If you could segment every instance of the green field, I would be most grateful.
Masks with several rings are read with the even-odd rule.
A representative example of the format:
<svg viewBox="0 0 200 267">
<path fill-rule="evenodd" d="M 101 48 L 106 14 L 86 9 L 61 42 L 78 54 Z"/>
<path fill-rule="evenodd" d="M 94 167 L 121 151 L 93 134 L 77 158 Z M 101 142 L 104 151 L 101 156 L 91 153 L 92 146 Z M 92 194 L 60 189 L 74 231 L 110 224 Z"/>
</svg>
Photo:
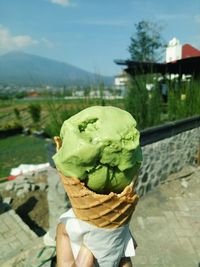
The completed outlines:
<svg viewBox="0 0 200 267">
<path fill-rule="evenodd" d="M 94 105 L 101 105 L 100 100 L 90 99 L 65 100 L 63 99 L 45 99 L 18 100 L 14 99 L 10 100 L 0 100 L 0 130 L 4 130 L 12 128 L 20 124 L 24 128 L 28 128 L 32 131 L 37 130 L 43 130 L 52 137 L 59 134 L 61 126 L 64 120 L 73 115 L 82 109 Z M 8 176 L 10 172 L 10 169 L 16 167 L 21 164 L 37 164 L 47 162 L 47 150 L 45 146 L 48 143 L 43 139 L 37 138 L 33 136 L 28 136 L 19 135 L 0 139 L 0 145 L 1 149 L 0 154 L 0 178 Z M 41 119 L 36 123 L 34 122 L 28 110 L 30 105 L 41 105 Z M 108 105 L 122 106 L 122 101 L 120 100 L 107 101 L 106 99 L 105 104 Z M 15 109 L 18 109 L 18 118 L 15 113 Z"/>
<path fill-rule="evenodd" d="M 76 113 L 81 110 L 87 107 L 95 105 L 102 105 L 102 100 L 98 99 L 88 99 L 90 98 L 66 100 L 62 98 L 55 99 L 46 97 L 48 98 L 28 99 L 30 100 L 24 99 L 0 100 L 0 130 L 15 128 L 15 126 L 20 125 L 24 128 L 28 128 L 32 130 L 43 130 L 52 136 L 57 134 L 63 121 Z M 35 105 L 40 106 L 41 112 L 39 122 L 35 123 L 29 111 L 30 105 Z M 124 106 L 123 100 L 117 100 L 103 100 L 105 105 L 110 105 L 117 106 L 123 108 Z"/>
<path fill-rule="evenodd" d="M 0 178 L 7 177 L 10 173 L 11 168 L 17 167 L 21 164 L 36 164 L 45 163 L 48 161 L 47 156 L 47 151 L 46 146 L 47 142 L 43 139 L 32 136 L 31 136 L 15 135 L 17 136 L 7 137 L 9 138 L 0 139 L 0 148 L 1 146 L 0 155 Z"/>
<path fill-rule="evenodd" d="M 99 105 L 109 105 L 119 107 L 130 112 L 137 121 L 139 130 L 169 122 L 194 116 L 200 114 L 200 80 L 194 80 L 188 83 L 182 83 L 174 81 L 169 81 L 168 86 L 168 99 L 167 104 L 163 102 L 158 84 L 155 84 L 155 90 L 148 92 L 145 86 L 147 82 L 142 75 L 136 82 L 135 80 L 129 85 L 125 99 L 111 99 L 109 100 L 101 98 L 97 99 L 86 97 L 78 99 L 66 99 L 62 97 L 45 97 L 17 99 L 14 98 L 5 100 L 0 100 L 0 130 L 12 129 L 19 125 L 24 128 L 28 128 L 32 133 L 36 130 L 42 130 L 51 137 L 59 134 L 62 122 L 83 109 L 90 106 Z M 45 146 L 45 140 L 30 136 L 23 136 L 19 135 L 17 136 L 0 139 L 0 177 L 8 176 L 11 168 L 16 167 L 20 164 L 42 163 L 47 161 L 47 154 Z M 30 111 L 30 107 L 34 105 L 40 108 L 40 115 L 38 120 L 34 120 L 34 116 Z"/>
</svg>

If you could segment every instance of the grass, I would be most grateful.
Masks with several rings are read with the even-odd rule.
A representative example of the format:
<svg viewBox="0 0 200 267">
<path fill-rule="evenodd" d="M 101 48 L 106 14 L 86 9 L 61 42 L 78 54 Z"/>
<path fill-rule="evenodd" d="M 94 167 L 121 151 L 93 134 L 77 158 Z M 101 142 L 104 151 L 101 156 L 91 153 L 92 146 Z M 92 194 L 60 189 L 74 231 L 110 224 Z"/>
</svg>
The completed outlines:
<svg viewBox="0 0 200 267">
<path fill-rule="evenodd" d="M 48 143 L 44 140 L 33 136 L 29 136 L 17 135 L 16 136 L 8 137 L 9 138 L 0 139 L 0 148 L 1 146 L 0 155 L 0 178 L 5 177 L 9 175 L 10 173 L 11 168 L 17 167 L 21 164 L 37 164 L 44 163 L 48 161 L 47 156 L 47 151 L 45 145 Z"/>
<path fill-rule="evenodd" d="M 125 99 L 125 109 L 130 112 L 137 121 L 139 130 L 145 129 L 149 127 L 160 125 L 164 124 L 164 123 L 181 119 L 185 119 L 196 115 L 200 115 L 200 80 L 191 80 L 190 82 L 172 81 L 166 80 L 165 82 L 168 89 L 168 100 L 165 104 L 162 99 L 161 88 L 161 84 L 155 80 L 156 81 L 152 80 L 151 83 L 154 84 L 154 89 L 148 92 L 147 92 L 146 88 L 146 84 L 150 81 L 148 75 L 139 75 L 134 77 L 130 81 Z"/>
<path fill-rule="evenodd" d="M 101 105 L 101 99 L 88 99 L 90 98 L 68 100 L 64 99 L 55 99 L 46 97 L 46 99 L 30 100 L 22 100 L 24 99 L 16 100 L 0 100 L 0 130 L 3 129 L 12 128 L 11 126 L 18 124 L 22 125 L 25 128 L 33 128 L 36 126 L 31 117 L 30 113 L 28 112 L 30 105 L 34 105 L 37 104 L 41 106 L 41 119 L 39 123 L 39 128 L 46 128 L 51 121 L 53 115 L 64 118 L 69 116 L 67 115 L 73 115 L 72 113 L 90 106 L 95 105 Z M 118 106 L 123 108 L 123 100 L 119 100 L 105 100 L 105 105 L 109 105 Z M 19 114 L 17 119 L 15 110 L 17 110 Z M 64 115 L 66 111 L 66 116 Z"/>
<path fill-rule="evenodd" d="M 37 129 L 36 123 L 34 123 L 28 110 L 30 105 L 37 104 L 41 105 L 41 119 L 38 123 L 38 128 L 43 129 L 51 136 L 59 134 L 60 129 L 62 122 L 70 116 L 84 108 L 95 105 L 110 105 L 119 107 L 128 111 L 137 119 L 139 130 L 149 127 L 162 124 L 166 122 L 181 119 L 200 114 L 200 81 L 196 80 L 189 83 L 174 83 L 170 82 L 168 85 L 169 89 L 168 102 L 164 105 L 160 97 L 159 85 L 155 83 L 156 90 L 148 93 L 145 87 L 149 77 L 143 76 L 134 79 L 130 85 L 125 99 L 106 100 L 98 99 L 91 99 L 87 97 L 82 99 L 56 99 L 48 97 L 41 99 L 0 100 L 0 130 L 7 129 L 19 124 L 26 128 L 33 130 Z M 45 146 L 45 141 L 32 136 L 23 136 L 19 135 L 0 140 L 0 177 L 5 177 L 9 175 L 11 168 L 16 167 L 21 164 L 35 164 L 42 163 L 47 161 L 47 154 Z M 182 95 L 184 95 L 185 99 L 181 99 Z"/>
</svg>

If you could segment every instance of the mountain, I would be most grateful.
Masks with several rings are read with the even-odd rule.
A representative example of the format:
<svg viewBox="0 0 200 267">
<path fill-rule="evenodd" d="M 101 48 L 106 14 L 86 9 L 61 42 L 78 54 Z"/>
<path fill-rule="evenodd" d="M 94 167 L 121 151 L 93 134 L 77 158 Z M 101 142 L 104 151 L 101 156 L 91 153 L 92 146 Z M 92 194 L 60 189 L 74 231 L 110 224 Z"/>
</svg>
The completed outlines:
<svg viewBox="0 0 200 267">
<path fill-rule="evenodd" d="M 96 84 L 103 81 L 105 85 L 111 85 L 113 81 L 113 77 L 106 76 L 102 76 L 92 73 L 86 71 L 72 65 L 43 57 L 38 56 L 25 53 L 24 52 L 14 51 L 0 56 L 0 84 L 10 84 L 38 86 L 39 85 L 55 85 L 60 86 L 83 85 Z"/>
</svg>

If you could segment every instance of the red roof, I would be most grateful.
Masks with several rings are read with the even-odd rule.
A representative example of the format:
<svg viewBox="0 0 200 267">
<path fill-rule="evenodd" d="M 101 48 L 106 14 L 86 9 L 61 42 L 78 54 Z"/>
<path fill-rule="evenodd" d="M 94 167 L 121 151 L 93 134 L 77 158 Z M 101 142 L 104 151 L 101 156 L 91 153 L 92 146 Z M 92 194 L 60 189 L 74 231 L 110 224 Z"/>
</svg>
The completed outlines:
<svg viewBox="0 0 200 267">
<path fill-rule="evenodd" d="M 184 44 L 182 47 L 182 59 L 190 57 L 200 57 L 200 50 L 199 50 L 188 44 Z"/>
</svg>

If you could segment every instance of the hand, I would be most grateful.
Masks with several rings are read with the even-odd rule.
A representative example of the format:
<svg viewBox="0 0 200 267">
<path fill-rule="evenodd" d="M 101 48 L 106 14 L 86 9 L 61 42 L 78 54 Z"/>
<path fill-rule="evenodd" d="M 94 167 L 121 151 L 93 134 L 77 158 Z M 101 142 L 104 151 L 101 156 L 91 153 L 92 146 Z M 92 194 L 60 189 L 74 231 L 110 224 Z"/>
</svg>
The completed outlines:
<svg viewBox="0 0 200 267">
<path fill-rule="evenodd" d="M 94 257 L 90 250 L 84 246 L 82 246 L 76 259 L 76 266 L 79 267 L 93 267 L 94 259 Z"/>
<path fill-rule="evenodd" d="M 94 258 L 92 252 L 84 246 L 82 246 L 76 259 L 74 259 L 74 257 L 71 246 L 69 237 L 66 230 L 65 224 L 61 223 L 59 223 L 57 227 L 56 244 L 57 263 L 56 267 L 93 267 Z"/>
</svg>

